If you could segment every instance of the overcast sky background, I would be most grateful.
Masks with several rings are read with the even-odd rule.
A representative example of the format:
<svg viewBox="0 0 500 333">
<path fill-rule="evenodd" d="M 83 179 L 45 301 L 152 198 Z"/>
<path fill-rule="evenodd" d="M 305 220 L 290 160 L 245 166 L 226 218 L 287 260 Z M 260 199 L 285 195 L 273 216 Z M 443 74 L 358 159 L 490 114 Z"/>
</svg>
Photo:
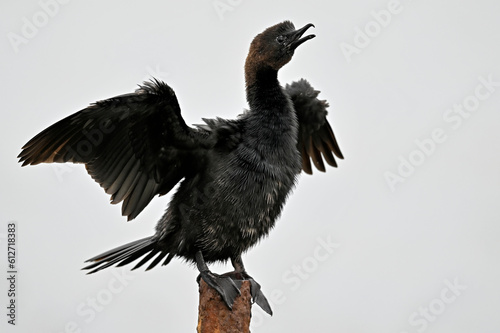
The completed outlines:
<svg viewBox="0 0 500 333">
<path fill-rule="evenodd" d="M 252 332 L 334 332 L 353 333 L 476 332 L 500 332 L 500 172 L 499 136 L 500 112 L 500 2 L 491 0 L 470 2 L 444 1 L 244 1 L 240 0 L 156 1 L 70 1 L 56 6 L 54 0 L 4 1 L 0 7 L 1 86 L 0 159 L 0 276 L 7 276 L 6 229 L 8 221 L 18 222 L 18 314 L 16 327 L 6 324 L 7 280 L 0 278 L 1 332 L 195 332 L 197 321 L 198 294 L 195 269 L 178 260 L 149 272 L 112 268 L 88 277 L 80 269 L 86 259 L 114 247 L 152 234 L 170 196 L 156 198 L 137 219 L 129 224 L 81 165 L 45 165 L 21 168 L 16 159 L 22 145 L 43 129 L 94 101 L 133 91 L 140 82 L 152 76 L 167 81 L 176 91 L 186 123 L 199 123 L 201 117 L 234 117 L 245 108 L 243 65 L 251 39 L 267 27 L 289 18 L 298 27 L 314 22 L 316 38 L 299 47 L 292 61 L 278 74 L 282 84 L 305 77 L 330 103 L 329 119 L 345 156 L 337 169 L 302 177 L 270 236 L 243 257 L 247 268 L 260 284 L 273 305 L 274 317 L 268 317 L 258 306 L 253 306 Z M 220 274 L 231 269 L 227 266 L 212 266 Z"/>
</svg>

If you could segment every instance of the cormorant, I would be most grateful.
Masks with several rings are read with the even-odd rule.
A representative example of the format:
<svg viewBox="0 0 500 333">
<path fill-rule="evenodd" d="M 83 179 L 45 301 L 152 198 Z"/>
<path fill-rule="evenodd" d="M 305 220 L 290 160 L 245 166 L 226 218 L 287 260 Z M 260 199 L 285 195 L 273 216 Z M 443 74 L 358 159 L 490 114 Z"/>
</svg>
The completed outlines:
<svg viewBox="0 0 500 333">
<path fill-rule="evenodd" d="M 337 166 L 333 154 L 342 159 L 342 154 L 326 117 L 328 102 L 317 99 L 318 92 L 304 79 L 282 88 L 277 78 L 278 70 L 290 61 L 297 47 L 316 35 L 301 36 L 314 24 L 308 24 L 297 31 L 291 21 L 284 21 L 265 30 L 253 39 L 245 65 L 246 96 L 250 108 L 234 120 L 218 119 L 203 119 L 206 124 L 188 127 L 182 118 L 179 105 L 173 90 L 166 84 L 155 79 L 144 83 L 135 92 L 96 102 L 88 107 L 65 118 L 44 130 L 24 145 L 19 156 L 23 166 L 44 163 L 83 163 L 91 177 L 111 196 L 111 204 L 122 202 L 122 214 L 130 220 L 135 218 L 148 204 L 154 196 L 167 194 L 176 184 L 181 183 L 170 201 L 165 213 L 157 225 L 155 234 L 111 250 L 89 259 L 93 263 L 84 268 L 93 273 L 113 265 L 122 266 L 142 257 L 133 270 L 152 260 L 147 269 L 151 269 L 163 260 L 164 266 L 177 256 L 196 264 L 201 276 L 209 285 L 217 290 L 230 309 L 238 293 L 242 278 L 250 281 L 253 300 L 271 315 L 271 309 L 257 282 L 246 273 L 241 255 L 267 234 L 273 226 L 302 169 L 308 174 L 312 174 L 311 159 L 318 170 L 325 171 L 323 157 L 330 166 Z M 236 271 L 220 275 L 210 272 L 206 263 L 230 260 Z"/>
</svg>

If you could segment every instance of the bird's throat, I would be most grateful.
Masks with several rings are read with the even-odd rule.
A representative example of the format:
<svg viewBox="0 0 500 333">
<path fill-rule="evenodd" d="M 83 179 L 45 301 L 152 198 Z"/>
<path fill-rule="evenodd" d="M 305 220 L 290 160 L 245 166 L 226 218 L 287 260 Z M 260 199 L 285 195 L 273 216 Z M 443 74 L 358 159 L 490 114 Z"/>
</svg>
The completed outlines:
<svg viewBox="0 0 500 333">
<path fill-rule="evenodd" d="M 282 108 L 284 104 L 287 104 L 286 99 L 277 77 L 277 71 L 271 68 L 262 67 L 249 71 L 245 71 L 246 85 L 246 97 L 251 110 L 261 110 L 266 109 L 270 110 L 278 108 Z"/>
</svg>

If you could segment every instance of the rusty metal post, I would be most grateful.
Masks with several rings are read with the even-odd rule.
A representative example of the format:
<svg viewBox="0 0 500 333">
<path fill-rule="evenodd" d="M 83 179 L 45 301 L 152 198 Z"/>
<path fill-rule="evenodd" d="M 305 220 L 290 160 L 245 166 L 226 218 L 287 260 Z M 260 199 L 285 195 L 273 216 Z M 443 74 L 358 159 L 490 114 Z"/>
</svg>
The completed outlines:
<svg viewBox="0 0 500 333">
<path fill-rule="evenodd" d="M 229 309 L 216 291 L 210 287 L 200 278 L 199 291 L 200 295 L 199 308 L 199 314 L 197 330 L 198 333 L 250 333 L 251 306 L 250 281 L 243 281 L 242 285 L 240 289 L 241 295 L 237 297 L 233 305 L 233 310 Z"/>
</svg>

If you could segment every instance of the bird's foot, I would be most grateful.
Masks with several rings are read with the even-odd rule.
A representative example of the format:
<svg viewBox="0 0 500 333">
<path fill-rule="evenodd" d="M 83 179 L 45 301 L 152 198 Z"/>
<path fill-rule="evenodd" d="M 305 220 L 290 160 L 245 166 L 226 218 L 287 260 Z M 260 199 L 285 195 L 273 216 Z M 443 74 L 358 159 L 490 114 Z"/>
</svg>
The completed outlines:
<svg viewBox="0 0 500 333">
<path fill-rule="evenodd" d="M 235 300 L 240 294 L 241 281 L 234 280 L 230 277 L 216 274 L 211 272 L 207 270 L 208 271 L 201 271 L 197 278 L 197 282 L 199 283 L 201 278 L 211 287 L 217 291 L 227 306 L 231 309 Z"/>
<path fill-rule="evenodd" d="M 262 292 L 260 284 L 255 281 L 252 277 L 245 272 L 231 272 L 220 275 L 231 278 L 234 282 L 240 286 L 243 280 L 249 281 L 251 285 L 251 292 L 252 302 L 260 306 L 264 311 L 270 315 L 274 314 L 273 313 L 271 307 L 267 299 Z"/>
</svg>

